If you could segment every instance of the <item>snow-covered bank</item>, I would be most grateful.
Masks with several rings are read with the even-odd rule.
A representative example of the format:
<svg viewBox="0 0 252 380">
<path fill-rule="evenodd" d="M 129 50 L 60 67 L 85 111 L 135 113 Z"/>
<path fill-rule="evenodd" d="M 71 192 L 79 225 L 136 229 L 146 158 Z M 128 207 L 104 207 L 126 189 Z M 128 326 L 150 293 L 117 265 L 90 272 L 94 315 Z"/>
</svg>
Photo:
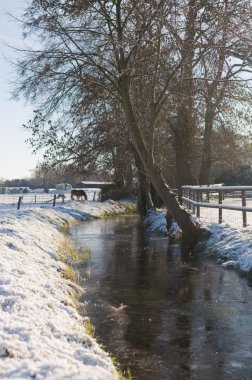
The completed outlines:
<svg viewBox="0 0 252 380">
<path fill-rule="evenodd" d="M 217 263 L 223 267 L 236 269 L 244 273 L 252 273 L 252 226 L 245 228 L 233 228 L 228 224 L 218 225 L 220 224 L 211 223 L 209 219 L 204 218 L 203 221 L 209 229 L 211 233 L 210 237 L 207 241 L 199 243 L 197 250 L 204 254 L 211 255 L 217 258 Z M 148 231 L 157 231 L 166 235 L 166 226 L 165 211 L 161 210 L 157 211 L 151 210 L 147 216 L 145 222 Z M 173 229 L 177 230 L 175 225 L 173 223 Z"/>
<path fill-rule="evenodd" d="M 123 213 L 129 204 L 115 202 L 99 203 L 91 202 L 85 203 L 68 201 L 65 205 L 53 207 L 41 207 L 37 205 L 30 206 L 25 205 L 18 211 L 10 205 L 0 209 L 0 251 L 1 255 L 0 266 L 0 379 L 42 379 L 59 380 L 63 379 L 84 380 L 91 379 L 110 380 L 117 379 L 118 375 L 109 356 L 85 333 L 84 320 L 77 312 L 72 295 L 74 287 L 73 283 L 63 278 L 65 266 L 59 259 L 57 252 L 62 236 L 59 226 L 65 223 L 113 214 Z M 246 272 L 252 271 L 252 229 L 235 229 L 228 226 L 209 225 L 212 235 L 205 245 L 204 250 L 226 261 L 223 265 L 235 267 Z M 147 224 L 152 231 L 166 232 L 166 221 L 164 212 L 158 213 L 153 212 L 148 218 Z"/>
<path fill-rule="evenodd" d="M 203 245 L 204 249 L 207 253 L 212 255 L 218 259 L 218 264 L 224 267 L 236 269 L 244 273 L 252 273 L 252 228 L 233 228 L 226 224 L 221 226 L 217 224 L 213 224 L 208 227 L 210 227 L 211 235 L 209 239 Z"/>
<path fill-rule="evenodd" d="M 153 209 L 154 210 L 149 210 L 144 220 L 144 224 L 147 231 L 152 232 L 158 232 L 158 233 L 166 235 L 167 233 L 166 211 L 161 211 L 163 210 L 158 211 Z"/>
<path fill-rule="evenodd" d="M 0 265 L 1 272 L 0 283 L 0 379 L 69 379 L 73 380 L 84 379 L 117 379 L 118 376 L 110 358 L 85 331 L 83 318 L 78 314 L 73 301 L 73 285 L 70 281 L 63 278 L 65 266 L 56 255 L 62 235 L 59 229 L 61 224 L 79 219 L 85 220 L 91 217 L 100 217 L 105 215 L 123 213 L 127 207 L 127 203 L 93 203 L 69 202 L 60 207 L 25 207 L 18 211 L 8 206 L 0 212 L 0 252 L 1 256 Z"/>
</svg>

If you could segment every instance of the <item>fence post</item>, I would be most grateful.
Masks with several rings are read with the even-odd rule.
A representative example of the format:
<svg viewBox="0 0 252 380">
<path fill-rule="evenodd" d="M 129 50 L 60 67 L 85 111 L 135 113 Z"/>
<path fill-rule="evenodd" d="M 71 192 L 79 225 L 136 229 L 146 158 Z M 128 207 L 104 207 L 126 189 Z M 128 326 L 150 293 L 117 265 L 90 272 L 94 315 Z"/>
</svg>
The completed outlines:
<svg viewBox="0 0 252 380">
<path fill-rule="evenodd" d="M 208 189 L 206 192 L 206 197 L 207 203 L 210 203 L 210 193 Z"/>
<path fill-rule="evenodd" d="M 223 198 L 223 191 L 221 190 L 219 190 L 219 204 L 222 204 Z M 219 224 L 221 224 L 223 220 L 222 219 L 222 208 L 219 208 Z"/>
<path fill-rule="evenodd" d="M 193 189 L 192 194 L 192 198 L 194 202 L 196 199 L 196 190 Z M 194 203 L 192 208 L 193 210 L 194 215 L 195 213 L 195 209 L 196 207 Z"/>
<path fill-rule="evenodd" d="M 188 189 L 188 198 L 191 199 L 191 191 L 192 190 Z M 189 200 L 188 205 L 188 207 L 191 211 L 192 206 Z"/>
<path fill-rule="evenodd" d="M 191 189 L 188 189 L 188 198 L 191 199 Z M 191 202 L 190 201 L 188 207 L 190 211 L 192 208 Z"/>
<path fill-rule="evenodd" d="M 246 190 L 242 190 L 242 206 L 245 207 L 246 207 Z M 243 218 L 243 227 L 246 227 L 247 225 L 247 219 L 246 210 L 244 210 L 243 212 L 242 210 Z"/>
<path fill-rule="evenodd" d="M 94 202 L 95 200 L 96 192 L 94 192 L 93 199 Z M 182 189 L 182 191 L 183 191 L 183 190 Z"/>
<path fill-rule="evenodd" d="M 201 200 L 201 195 L 202 197 L 201 191 L 197 191 L 197 202 L 200 202 Z M 201 206 L 197 205 L 197 217 L 200 217 L 200 207 Z"/>
<path fill-rule="evenodd" d="M 35 194 L 35 205 L 37 203 L 37 199 Z"/>
<path fill-rule="evenodd" d="M 187 189 L 184 188 L 183 191 L 183 196 L 186 197 L 187 197 Z M 186 206 L 187 205 L 186 201 L 185 201 L 182 199 L 181 198 L 182 205 Z"/>
<path fill-rule="evenodd" d="M 54 194 L 53 203 L 53 208 L 55 206 L 56 200 L 56 194 Z"/>
<path fill-rule="evenodd" d="M 20 205 L 22 200 L 22 198 L 23 197 L 19 196 L 17 208 L 19 210 L 20 209 Z"/>
<path fill-rule="evenodd" d="M 205 192 L 201 191 L 200 192 L 200 202 L 203 202 L 203 193 Z"/>
</svg>

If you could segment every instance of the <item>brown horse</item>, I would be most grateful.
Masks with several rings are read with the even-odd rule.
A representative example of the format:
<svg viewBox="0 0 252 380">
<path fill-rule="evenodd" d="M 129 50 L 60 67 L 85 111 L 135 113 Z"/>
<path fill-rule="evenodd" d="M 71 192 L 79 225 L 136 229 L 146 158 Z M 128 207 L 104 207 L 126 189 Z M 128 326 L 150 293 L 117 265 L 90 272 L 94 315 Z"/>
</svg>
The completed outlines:
<svg viewBox="0 0 252 380">
<path fill-rule="evenodd" d="M 87 196 L 86 192 L 82 189 L 72 189 L 71 192 L 71 200 L 74 200 L 75 195 L 76 196 L 78 200 L 83 200 L 83 197 L 86 201 L 87 200 Z"/>
</svg>

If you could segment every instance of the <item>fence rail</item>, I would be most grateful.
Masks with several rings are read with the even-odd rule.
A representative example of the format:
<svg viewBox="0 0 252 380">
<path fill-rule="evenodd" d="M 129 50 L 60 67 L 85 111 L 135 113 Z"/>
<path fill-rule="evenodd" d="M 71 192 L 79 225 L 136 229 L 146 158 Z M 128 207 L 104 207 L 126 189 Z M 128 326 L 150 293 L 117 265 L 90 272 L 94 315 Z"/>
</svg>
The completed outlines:
<svg viewBox="0 0 252 380">
<path fill-rule="evenodd" d="M 7 206 L 16 207 L 19 209 L 24 205 L 30 205 L 34 204 L 41 205 L 50 205 L 55 206 L 56 204 L 63 203 L 71 200 L 71 192 L 64 192 L 64 194 L 54 193 L 29 193 L 21 194 L 0 194 L 0 209 Z M 93 189 L 85 189 L 89 200 L 98 201 L 100 200 L 100 189 L 97 188 Z"/>
<path fill-rule="evenodd" d="M 182 204 L 186 205 L 193 213 L 196 213 L 197 217 L 201 217 L 201 208 L 214 208 L 219 210 L 218 215 L 218 220 L 220 224 L 223 222 L 223 210 L 241 211 L 242 215 L 242 223 L 244 228 L 248 225 L 247 220 L 247 213 L 252 211 L 252 186 L 182 186 Z"/>
<path fill-rule="evenodd" d="M 54 194 L 26 194 L 22 195 L 18 194 L 12 195 L 0 195 L 0 206 L 9 205 L 17 206 L 19 210 L 22 205 L 35 204 L 41 205 L 46 204 L 52 204 L 52 206 L 55 206 L 56 202 L 59 202 L 64 203 L 65 200 L 69 198 L 70 200 L 70 195 L 67 194 L 63 196 Z"/>
</svg>

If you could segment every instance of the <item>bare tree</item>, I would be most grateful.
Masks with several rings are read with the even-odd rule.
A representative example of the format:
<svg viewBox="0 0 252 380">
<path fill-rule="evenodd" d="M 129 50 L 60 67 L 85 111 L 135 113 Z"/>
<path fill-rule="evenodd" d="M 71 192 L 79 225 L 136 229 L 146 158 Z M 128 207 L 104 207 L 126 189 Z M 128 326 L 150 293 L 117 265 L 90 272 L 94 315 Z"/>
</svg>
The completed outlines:
<svg viewBox="0 0 252 380">
<path fill-rule="evenodd" d="M 169 15 L 176 7 L 176 2 L 160 1 L 140 1 L 134 2 L 118 0 L 114 1 L 57 1 L 37 0 L 32 2 L 25 15 L 24 22 L 28 33 L 37 34 L 41 43 L 41 47 L 24 51 L 24 58 L 18 62 L 20 81 L 16 88 L 16 93 L 22 92 L 31 100 L 40 101 L 48 116 L 56 110 L 64 115 L 64 123 L 72 118 L 82 120 L 91 107 L 94 97 L 104 99 L 112 96 L 122 104 L 126 125 L 135 150 L 144 169 L 153 185 L 169 211 L 177 221 L 188 241 L 195 241 L 198 237 L 200 229 L 187 212 L 178 203 L 175 196 L 166 183 L 154 157 L 155 133 L 160 115 L 176 75 L 185 60 L 185 54 L 175 54 L 175 44 L 165 25 Z M 138 65 L 142 60 L 142 53 L 149 45 L 151 54 L 145 58 L 145 67 L 148 68 L 147 73 L 154 69 L 152 76 L 148 78 L 150 89 L 149 101 L 146 105 L 146 110 L 149 115 L 148 132 L 144 135 L 138 119 L 134 101 L 134 80 Z M 169 39 L 169 66 L 161 70 L 164 54 L 160 54 Z M 147 80 L 143 75 L 142 80 Z"/>
<path fill-rule="evenodd" d="M 242 99 L 238 94 L 241 90 L 245 93 L 248 89 L 246 82 L 246 78 L 252 73 L 251 62 L 251 48 L 250 44 L 251 22 L 251 2 L 241 1 L 226 0 L 216 5 L 209 5 L 209 11 L 212 15 L 216 15 L 216 22 L 211 29 L 219 31 L 211 34 L 211 41 L 215 48 L 211 50 L 205 58 L 201 60 L 204 81 L 201 88 L 204 99 L 204 132 L 202 156 L 199 177 L 199 184 L 207 184 L 209 180 L 212 162 L 212 138 L 214 125 L 218 125 L 217 119 L 220 115 L 225 113 L 227 98 L 233 98 L 233 107 L 236 96 L 240 104 Z M 205 38 L 209 43 L 209 35 Z"/>
</svg>

